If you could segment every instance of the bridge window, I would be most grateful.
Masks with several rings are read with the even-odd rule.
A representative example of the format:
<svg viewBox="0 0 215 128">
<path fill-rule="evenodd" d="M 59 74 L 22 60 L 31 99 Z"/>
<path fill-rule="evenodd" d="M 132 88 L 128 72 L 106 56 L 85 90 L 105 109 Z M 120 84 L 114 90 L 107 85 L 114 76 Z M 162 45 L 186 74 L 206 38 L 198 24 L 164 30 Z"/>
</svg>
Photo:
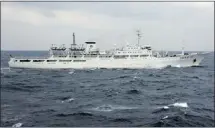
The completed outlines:
<svg viewBox="0 0 215 128">
<path fill-rule="evenodd" d="M 138 57 L 138 55 L 130 55 L 130 57 Z"/>
<path fill-rule="evenodd" d="M 33 62 L 44 62 L 46 60 L 33 60 Z"/>
<path fill-rule="evenodd" d="M 146 57 L 150 55 L 148 55 L 140 55 L 140 57 Z"/>
<path fill-rule="evenodd" d="M 71 62 L 73 60 L 59 60 L 59 62 Z"/>
<path fill-rule="evenodd" d="M 117 59 L 123 59 L 128 57 L 128 55 L 115 55 L 114 58 Z"/>
<path fill-rule="evenodd" d="M 47 60 L 47 62 L 56 62 L 58 60 Z"/>
<path fill-rule="evenodd" d="M 86 62 L 86 60 L 73 60 L 73 62 Z"/>
<path fill-rule="evenodd" d="M 29 59 L 25 60 L 20 60 L 20 62 L 30 62 L 32 60 L 27 60 Z"/>
</svg>

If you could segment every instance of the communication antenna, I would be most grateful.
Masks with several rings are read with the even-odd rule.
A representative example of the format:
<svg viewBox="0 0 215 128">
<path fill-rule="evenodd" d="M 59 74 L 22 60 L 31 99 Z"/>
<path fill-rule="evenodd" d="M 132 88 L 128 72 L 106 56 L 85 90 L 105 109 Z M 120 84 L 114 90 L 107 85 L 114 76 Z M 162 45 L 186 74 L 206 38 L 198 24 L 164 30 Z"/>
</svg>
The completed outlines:
<svg viewBox="0 0 215 128">
<path fill-rule="evenodd" d="M 184 55 L 184 47 L 182 47 L 182 53 L 180 54 Z"/>
<path fill-rule="evenodd" d="M 182 53 L 180 54 L 184 55 L 184 40 L 182 40 Z"/>
<path fill-rule="evenodd" d="M 115 50 L 118 48 L 116 47 L 117 45 L 115 42 L 114 46 Z"/>
<path fill-rule="evenodd" d="M 138 45 L 139 47 L 139 43 L 141 36 L 140 30 L 135 31 L 137 32 L 138 40 Z"/>
<path fill-rule="evenodd" d="M 127 46 L 129 45 L 129 43 L 126 39 L 125 41 Z"/>
<path fill-rule="evenodd" d="M 75 45 L 75 33 L 73 33 L 73 45 Z"/>
</svg>

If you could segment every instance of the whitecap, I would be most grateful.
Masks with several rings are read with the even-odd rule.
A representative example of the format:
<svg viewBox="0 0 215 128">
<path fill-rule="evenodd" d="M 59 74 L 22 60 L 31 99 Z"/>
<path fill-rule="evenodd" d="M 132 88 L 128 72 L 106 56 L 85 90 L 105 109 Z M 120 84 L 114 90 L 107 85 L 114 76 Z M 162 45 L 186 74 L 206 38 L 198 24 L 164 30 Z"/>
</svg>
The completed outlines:
<svg viewBox="0 0 215 128">
<path fill-rule="evenodd" d="M 97 107 L 92 110 L 99 111 L 101 111 L 108 112 L 116 110 L 123 110 L 132 109 L 136 109 L 136 107 L 130 107 L 124 106 L 110 105 L 104 105 Z"/>
<path fill-rule="evenodd" d="M 22 123 L 17 123 L 13 125 L 11 126 L 13 127 L 21 127 L 22 125 Z"/>
<path fill-rule="evenodd" d="M 169 109 L 169 107 L 167 106 L 162 107 L 165 109 Z"/>
<path fill-rule="evenodd" d="M 63 101 L 62 102 L 62 103 L 67 102 L 75 101 L 74 100 L 74 98 L 70 98 L 68 99 L 67 99 Z"/>
<path fill-rule="evenodd" d="M 158 109 L 169 109 L 169 106 L 164 106 L 162 107 L 158 107 Z"/>
<path fill-rule="evenodd" d="M 167 68 L 166 67 L 166 65 L 155 65 L 157 66 L 153 66 L 143 67 L 146 69 L 158 69 L 159 70 Z"/>
<path fill-rule="evenodd" d="M 104 105 L 97 107 L 92 110 L 98 111 L 102 111 L 107 112 L 113 111 L 113 107 L 110 105 Z"/>
<path fill-rule="evenodd" d="M 180 107 L 187 108 L 188 106 L 189 105 L 185 102 L 183 102 L 179 103 L 177 102 L 173 104 L 169 104 L 168 106 L 159 107 L 157 108 L 169 109 L 171 107 Z"/>
<path fill-rule="evenodd" d="M 167 116 L 166 116 L 161 119 L 167 119 L 169 117 Z"/>
<path fill-rule="evenodd" d="M 134 76 L 133 79 L 138 79 L 140 77 Z"/>
<path fill-rule="evenodd" d="M 95 70 L 100 68 L 91 68 L 88 70 Z"/>
<path fill-rule="evenodd" d="M 177 107 L 182 107 L 187 108 L 188 106 L 189 105 L 185 102 L 183 103 L 176 103 L 172 104 L 172 106 Z"/>
<path fill-rule="evenodd" d="M 74 72 L 75 71 L 70 71 L 69 74 L 73 74 Z"/>
<path fill-rule="evenodd" d="M 76 70 L 71 70 L 70 69 L 69 74 L 73 74 L 75 71 Z"/>
<path fill-rule="evenodd" d="M 69 102 L 74 100 L 74 98 L 69 98 L 71 99 L 65 100 Z"/>
<path fill-rule="evenodd" d="M 121 110 L 126 109 L 136 109 L 138 107 L 133 107 L 121 106 L 115 106 L 115 109 Z"/>
<path fill-rule="evenodd" d="M 180 65 L 176 65 L 177 69 L 178 68 L 182 67 Z"/>
</svg>

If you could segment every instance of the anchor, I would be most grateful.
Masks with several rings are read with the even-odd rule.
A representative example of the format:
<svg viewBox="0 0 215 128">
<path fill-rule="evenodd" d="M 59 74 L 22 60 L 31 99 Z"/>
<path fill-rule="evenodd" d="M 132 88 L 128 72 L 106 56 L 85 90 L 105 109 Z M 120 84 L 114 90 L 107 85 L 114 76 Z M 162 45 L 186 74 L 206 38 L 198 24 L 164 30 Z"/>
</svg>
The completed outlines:
<svg viewBox="0 0 215 128">
<path fill-rule="evenodd" d="M 196 61 L 196 59 L 194 59 L 193 62 L 194 64 Z"/>
</svg>

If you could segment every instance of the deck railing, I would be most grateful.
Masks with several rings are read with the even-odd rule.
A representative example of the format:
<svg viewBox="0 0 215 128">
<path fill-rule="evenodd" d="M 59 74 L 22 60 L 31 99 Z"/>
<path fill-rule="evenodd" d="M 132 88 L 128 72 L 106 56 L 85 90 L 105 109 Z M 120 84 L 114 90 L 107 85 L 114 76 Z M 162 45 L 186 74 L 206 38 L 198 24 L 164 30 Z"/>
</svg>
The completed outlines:
<svg viewBox="0 0 215 128">
<path fill-rule="evenodd" d="M 47 59 L 49 57 L 45 56 L 43 57 L 31 56 L 16 56 L 13 58 L 20 59 Z"/>
</svg>

